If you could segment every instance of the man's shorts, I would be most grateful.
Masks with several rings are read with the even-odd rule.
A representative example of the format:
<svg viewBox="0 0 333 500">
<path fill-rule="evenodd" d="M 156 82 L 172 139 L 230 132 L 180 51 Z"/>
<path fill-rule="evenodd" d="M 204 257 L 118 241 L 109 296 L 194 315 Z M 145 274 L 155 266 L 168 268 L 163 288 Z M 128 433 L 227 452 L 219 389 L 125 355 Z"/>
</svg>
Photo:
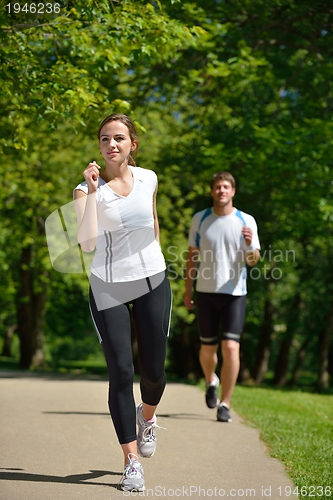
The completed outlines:
<svg viewBox="0 0 333 500">
<path fill-rule="evenodd" d="M 233 340 L 239 343 L 241 334 L 243 330 L 245 316 L 246 302 L 246 295 L 242 296 L 234 296 L 229 294 L 197 292 L 196 297 L 197 312 L 200 336 L 201 343 L 205 345 L 216 345 L 219 341 L 219 327 L 222 326 L 222 333 L 221 340 Z"/>
</svg>

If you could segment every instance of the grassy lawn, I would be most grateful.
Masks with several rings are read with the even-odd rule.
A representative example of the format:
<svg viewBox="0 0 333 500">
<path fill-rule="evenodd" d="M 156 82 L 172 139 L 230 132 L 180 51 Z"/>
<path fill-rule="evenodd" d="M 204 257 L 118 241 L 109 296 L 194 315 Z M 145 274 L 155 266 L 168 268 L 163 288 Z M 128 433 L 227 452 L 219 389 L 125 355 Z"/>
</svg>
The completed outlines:
<svg viewBox="0 0 333 500">
<path fill-rule="evenodd" d="M 47 366 L 37 370 L 30 370 L 45 373 L 50 373 L 79 374 L 89 374 L 107 376 L 107 367 L 104 358 L 99 359 L 76 361 L 60 361 L 57 363 L 48 363 Z M 15 358 L 9 358 L 0 356 L 0 370 L 7 370 L 24 371 L 19 366 L 19 360 Z"/>
<path fill-rule="evenodd" d="M 298 391 L 289 391 L 270 388 L 260 388 L 236 386 L 232 402 L 234 410 L 250 425 L 254 425 L 260 432 L 261 438 L 268 446 L 271 456 L 282 461 L 288 473 L 299 490 L 299 498 L 333 498 L 333 395 L 321 395 Z M 305 487 L 302 495 L 301 487 Z M 290 498 L 297 498 L 292 494 Z"/>
</svg>

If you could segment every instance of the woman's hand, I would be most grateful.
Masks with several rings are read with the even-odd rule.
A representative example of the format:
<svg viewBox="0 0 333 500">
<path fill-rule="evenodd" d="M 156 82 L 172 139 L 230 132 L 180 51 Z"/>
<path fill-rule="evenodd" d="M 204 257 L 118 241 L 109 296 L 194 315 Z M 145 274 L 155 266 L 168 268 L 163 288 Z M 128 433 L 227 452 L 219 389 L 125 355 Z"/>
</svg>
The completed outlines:
<svg viewBox="0 0 333 500">
<path fill-rule="evenodd" d="M 92 161 L 92 163 L 91 161 L 85 170 L 84 169 L 83 175 L 87 183 L 88 189 L 88 193 L 94 192 L 97 190 L 98 186 L 99 171 L 101 167 L 95 162 L 97 161 Z"/>
</svg>

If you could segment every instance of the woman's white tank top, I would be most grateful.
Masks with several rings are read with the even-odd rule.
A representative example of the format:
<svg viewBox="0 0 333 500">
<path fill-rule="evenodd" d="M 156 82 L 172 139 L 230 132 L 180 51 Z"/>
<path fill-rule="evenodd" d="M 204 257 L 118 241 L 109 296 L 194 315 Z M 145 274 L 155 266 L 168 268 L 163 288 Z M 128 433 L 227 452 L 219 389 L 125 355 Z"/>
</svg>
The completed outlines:
<svg viewBox="0 0 333 500">
<path fill-rule="evenodd" d="M 100 177 L 96 195 L 98 226 L 98 234 L 95 253 L 92 261 L 91 272 L 105 282 L 124 282 L 137 280 L 152 276 L 166 269 L 165 261 L 159 244 L 155 237 L 153 211 L 153 196 L 157 182 L 157 177 L 154 171 L 138 167 L 130 166 L 133 174 L 133 188 L 128 196 L 122 196 L 114 192 Z M 88 194 L 88 188 L 85 181 L 77 186 L 75 190 L 79 189 Z"/>
</svg>

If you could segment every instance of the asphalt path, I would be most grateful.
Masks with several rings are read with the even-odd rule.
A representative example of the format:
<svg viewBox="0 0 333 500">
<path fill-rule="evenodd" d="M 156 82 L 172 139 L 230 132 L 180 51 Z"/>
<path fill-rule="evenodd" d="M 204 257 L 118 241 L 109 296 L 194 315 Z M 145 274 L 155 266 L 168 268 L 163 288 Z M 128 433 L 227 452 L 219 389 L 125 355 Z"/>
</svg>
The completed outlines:
<svg viewBox="0 0 333 500">
<path fill-rule="evenodd" d="M 147 498 L 188 498 L 263 499 L 278 500 L 297 497 L 290 493 L 293 484 L 280 462 L 271 458 L 256 429 L 246 423 L 232 410 L 232 423 L 216 422 L 216 410 L 210 410 L 205 405 L 203 392 L 194 386 L 168 383 L 157 413 L 158 425 L 168 430 L 157 430 L 158 443 L 155 455 L 149 459 L 141 459 L 145 472 L 146 490 L 140 493 L 125 493 L 117 488 L 123 469 L 123 458 L 108 411 L 107 400 L 108 382 L 101 378 L 53 376 L 6 372 L 0 372 L 0 431 L 1 435 L 0 472 L 0 500 L 106 500 L 130 497 Z M 140 403 L 139 386 L 135 383 L 134 390 L 136 402 Z"/>
</svg>

